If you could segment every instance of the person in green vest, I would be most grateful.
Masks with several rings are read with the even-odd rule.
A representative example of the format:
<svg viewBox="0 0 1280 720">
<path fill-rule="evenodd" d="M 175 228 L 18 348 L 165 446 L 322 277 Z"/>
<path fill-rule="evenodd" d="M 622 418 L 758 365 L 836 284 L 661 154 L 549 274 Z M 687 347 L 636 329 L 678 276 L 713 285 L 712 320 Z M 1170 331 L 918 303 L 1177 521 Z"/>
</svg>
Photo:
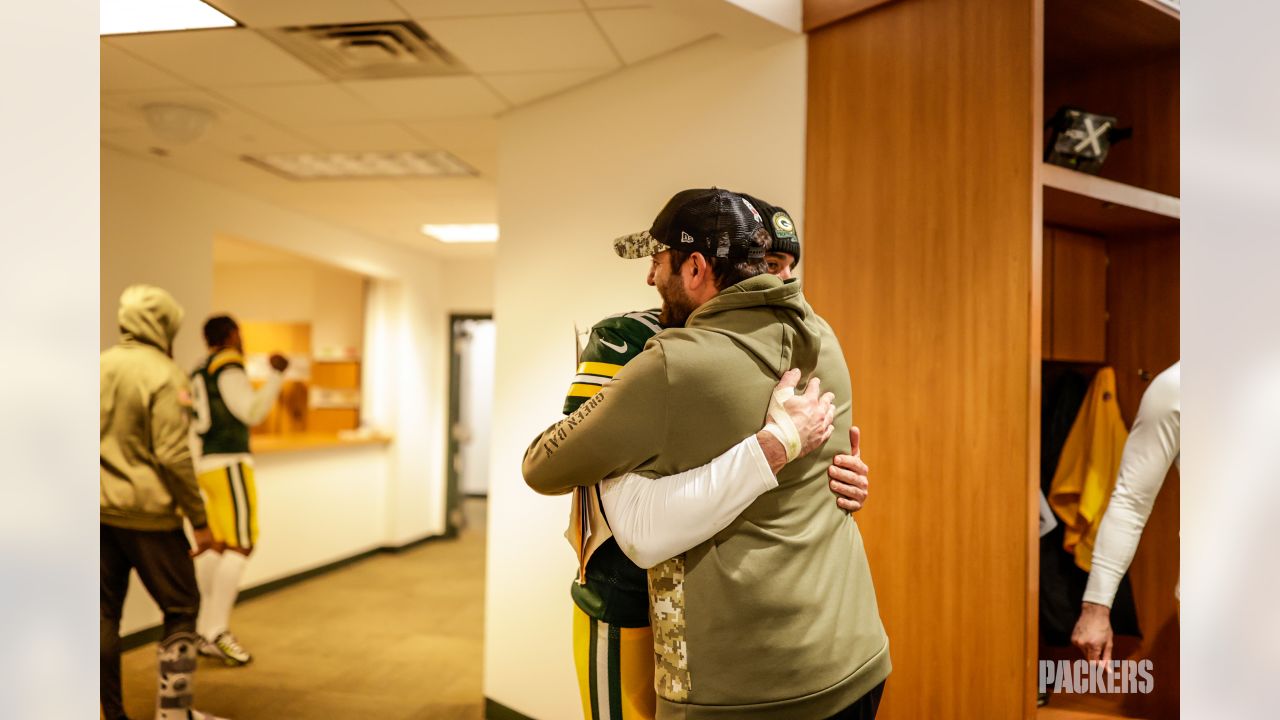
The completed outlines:
<svg viewBox="0 0 1280 720">
<path fill-rule="evenodd" d="M 585 718 L 649 719 L 655 714 L 653 642 L 649 611 L 647 568 L 690 549 L 720 531 L 760 495 L 778 485 L 773 474 L 786 460 L 780 441 L 766 432 L 750 436 L 706 465 L 663 478 L 624 478 L 609 487 L 607 498 L 599 486 L 574 488 L 568 539 L 578 555 L 579 569 L 570 593 L 575 604 L 574 650 Z M 663 329 L 660 309 L 610 315 L 592 327 L 563 407 L 564 415 L 573 413 L 598 392 Z M 744 194 L 761 215 L 771 239 L 766 259 L 770 273 L 789 280 L 800 256 L 799 239 L 788 211 Z M 867 496 L 867 469 L 859 454 L 857 428 L 853 429 L 851 454 L 838 455 L 828 474 L 841 509 L 859 510 Z M 821 407 L 804 405 L 818 399 L 815 382 L 789 402 L 793 422 L 803 428 L 803 456 L 827 439 L 826 424 L 803 425 L 806 412 L 825 412 Z M 648 504 L 657 510 L 620 519 L 604 509 L 608 503 Z M 799 371 L 785 372 L 775 392 L 794 391 Z"/>
<path fill-rule="evenodd" d="M 243 571 L 258 537 L 257 502 L 253 460 L 250 450 L 250 428 L 266 419 L 279 394 L 288 360 L 276 353 L 269 358 L 271 372 L 262 387 L 255 390 L 246 374 L 239 326 L 229 315 L 209 317 L 204 326 L 204 336 L 210 353 L 192 375 L 195 421 L 193 427 L 199 439 L 198 479 L 208 507 L 209 523 L 215 542 L 211 549 L 196 556 L 195 562 L 203 603 L 196 631 L 203 637 L 199 652 L 237 667 L 253 660 L 228 627 Z"/>
</svg>

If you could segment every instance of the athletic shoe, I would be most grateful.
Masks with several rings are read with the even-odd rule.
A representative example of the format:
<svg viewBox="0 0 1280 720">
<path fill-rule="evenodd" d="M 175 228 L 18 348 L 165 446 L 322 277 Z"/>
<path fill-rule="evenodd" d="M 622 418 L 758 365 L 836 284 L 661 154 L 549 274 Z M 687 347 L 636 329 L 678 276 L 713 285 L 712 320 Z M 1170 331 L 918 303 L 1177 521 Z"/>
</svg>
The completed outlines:
<svg viewBox="0 0 1280 720">
<path fill-rule="evenodd" d="M 220 659 L 228 666 L 237 666 L 247 664 L 252 660 L 252 656 L 241 646 L 235 636 L 229 631 L 223 631 L 211 642 L 206 640 L 201 643 L 200 654 Z"/>
</svg>

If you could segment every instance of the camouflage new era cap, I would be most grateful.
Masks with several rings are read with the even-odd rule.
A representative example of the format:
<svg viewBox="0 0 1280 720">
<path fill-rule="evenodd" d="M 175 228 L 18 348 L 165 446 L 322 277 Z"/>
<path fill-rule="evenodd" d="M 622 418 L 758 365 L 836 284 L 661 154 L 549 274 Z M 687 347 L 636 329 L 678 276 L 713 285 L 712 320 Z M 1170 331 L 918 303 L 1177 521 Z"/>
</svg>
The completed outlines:
<svg viewBox="0 0 1280 720">
<path fill-rule="evenodd" d="M 616 254 L 623 258 L 630 259 L 637 259 L 651 256 L 670 248 L 654 239 L 649 230 L 623 236 L 614 240 L 614 247 Z"/>
<path fill-rule="evenodd" d="M 769 236 L 762 213 L 745 197 L 726 190 L 711 188 L 683 190 L 672 197 L 658 214 L 649 230 L 620 237 L 614 241 L 615 252 L 621 257 L 631 259 L 642 258 L 673 248 L 691 253 L 698 252 L 706 256 L 738 260 L 763 258 L 769 244 Z"/>
</svg>

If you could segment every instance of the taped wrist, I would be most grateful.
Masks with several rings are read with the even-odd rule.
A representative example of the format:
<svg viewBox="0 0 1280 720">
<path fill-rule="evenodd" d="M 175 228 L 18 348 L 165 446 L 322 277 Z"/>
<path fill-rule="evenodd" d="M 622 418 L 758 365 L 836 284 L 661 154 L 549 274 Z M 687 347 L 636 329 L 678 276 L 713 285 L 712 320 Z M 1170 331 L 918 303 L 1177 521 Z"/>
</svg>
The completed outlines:
<svg viewBox="0 0 1280 720">
<path fill-rule="evenodd" d="M 769 421 L 763 429 L 776 437 L 785 449 L 787 462 L 791 462 L 800 455 L 802 448 L 802 440 L 799 432 L 784 406 L 785 401 L 793 397 L 795 393 L 792 388 L 780 388 L 775 391 L 771 398 L 768 413 Z"/>
</svg>

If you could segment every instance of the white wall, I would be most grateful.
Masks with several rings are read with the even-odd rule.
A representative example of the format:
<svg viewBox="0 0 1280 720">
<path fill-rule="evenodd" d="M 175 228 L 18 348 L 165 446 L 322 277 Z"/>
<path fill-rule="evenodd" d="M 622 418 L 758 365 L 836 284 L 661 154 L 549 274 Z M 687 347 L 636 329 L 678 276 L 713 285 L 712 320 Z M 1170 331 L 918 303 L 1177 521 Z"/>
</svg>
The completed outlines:
<svg viewBox="0 0 1280 720">
<path fill-rule="evenodd" d="M 492 312 L 494 295 L 494 279 L 495 257 L 482 258 L 454 259 L 445 262 L 441 279 L 444 301 L 449 312 L 464 314 L 487 314 Z"/>
<path fill-rule="evenodd" d="M 185 309 L 183 328 L 175 340 L 174 357 L 183 368 L 191 367 L 205 354 L 199 326 L 211 312 L 212 288 L 212 228 L 216 227 L 215 210 L 187 187 L 156 180 L 157 175 L 144 173 L 141 162 L 104 148 L 101 157 L 101 222 L 100 345 L 103 350 L 120 339 L 116 318 L 121 292 L 132 283 L 150 283 L 167 289 Z"/>
<path fill-rule="evenodd" d="M 228 313 L 243 321 L 278 322 L 305 322 L 311 324 L 311 342 L 313 354 L 331 354 L 350 348 L 361 351 L 363 330 L 364 279 L 361 275 L 298 259 L 295 263 L 225 263 L 216 265 L 213 280 L 213 312 Z"/>
<path fill-rule="evenodd" d="M 391 454 L 382 446 L 358 446 L 301 452 L 258 456 L 255 468 L 258 496 L 260 538 L 240 586 L 250 587 L 324 565 L 384 545 L 386 538 L 386 510 Z M 131 580 L 121 631 L 126 634 L 158 624 L 162 617 L 135 575 Z"/>
<path fill-rule="evenodd" d="M 447 406 L 447 314 L 439 280 L 443 264 L 423 253 L 348 232 L 244 195 L 114 150 L 102 150 L 102 222 L 101 343 L 104 348 L 119 339 L 114 317 L 120 291 L 132 282 L 152 282 L 170 290 L 186 309 L 184 329 L 179 335 L 174 358 L 184 367 L 192 367 L 204 354 L 198 326 L 212 309 L 213 281 L 212 239 L 218 234 L 242 238 L 372 277 L 370 296 L 390 296 L 394 301 L 371 304 L 382 315 L 367 334 L 378 342 L 367 349 L 380 373 L 372 391 L 366 386 L 365 404 L 375 412 L 379 425 L 395 433 L 395 443 L 379 453 L 360 452 L 361 470 L 336 464 L 313 464 L 305 453 L 263 460 L 258 477 L 264 539 L 279 530 L 265 524 L 279 508 L 325 512 L 324 503 L 353 505 L 348 491 L 326 485 L 331 477 L 355 474 L 369 481 L 356 487 L 364 516 L 333 538 L 351 554 L 367 549 L 371 543 L 397 545 L 444 531 L 444 429 Z M 246 584 L 291 570 L 300 571 L 340 550 L 322 543 L 313 554 L 280 551 L 277 561 L 265 560 L 259 569 L 251 562 Z M 135 583 L 123 623 L 127 631 L 154 623 L 160 615 Z M 312 484 L 291 481 L 290 467 L 306 469 Z"/>
<path fill-rule="evenodd" d="M 706 42 L 511 113 L 502 118 L 499 163 L 499 215 L 502 232 L 495 268 L 495 317 L 498 330 L 487 575 L 484 689 L 487 696 L 524 714 L 545 720 L 581 717 L 572 662 L 570 584 L 575 557 L 562 536 L 568 516 L 568 497 L 541 498 L 526 487 L 519 472 L 523 453 L 531 439 L 557 417 L 574 368 L 573 323 L 585 328 L 607 313 L 658 305 L 656 292 L 645 285 L 647 262 L 621 260 L 611 252 L 611 238 L 648 227 L 661 205 L 679 189 L 716 185 L 745 191 L 786 207 L 801 222 L 803 193 L 806 62 L 805 39 L 799 36 L 767 47 L 747 48 L 721 40 Z"/>
</svg>

